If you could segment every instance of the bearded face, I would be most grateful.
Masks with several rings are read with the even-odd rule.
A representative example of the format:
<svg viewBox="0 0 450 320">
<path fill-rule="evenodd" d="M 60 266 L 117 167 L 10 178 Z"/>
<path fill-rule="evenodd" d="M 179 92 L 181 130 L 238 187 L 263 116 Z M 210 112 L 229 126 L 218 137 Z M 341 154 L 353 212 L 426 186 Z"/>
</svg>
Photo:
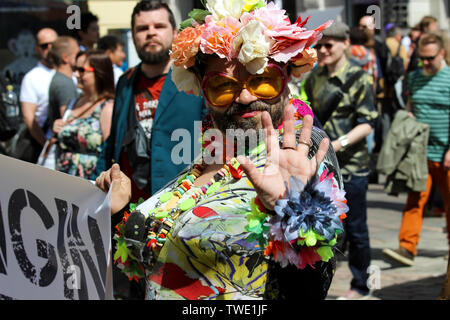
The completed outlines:
<svg viewBox="0 0 450 320">
<path fill-rule="evenodd" d="M 257 130 L 262 127 L 261 120 L 262 111 L 267 111 L 271 116 L 275 128 L 281 124 L 284 108 L 289 102 L 289 90 L 287 85 L 282 94 L 276 98 L 271 100 L 262 100 L 255 96 L 245 88 L 241 91 L 230 105 L 222 107 L 217 107 L 205 101 L 213 121 L 215 128 L 219 129 L 223 134 L 227 129 Z M 208 59 L 205 74 L 212 72 L 218 72 L 226 74 L 240 81 L 245 82 L 250 75 L 242 64 L 236 60 L 228 61 L 214 57 Z"/>
<path fill-rule="evenodd" d="M 156 65 L 170 60 L 169 54 L 173 40 L 177 33 L 177 31 L 172 27 L 167 10 L 161 8 L 161 9 L 149 11 L 142 11 L 134 17 L 133 38 L 137 54 L 144 64 Z"/>
<path fill-rule="evenodd" d="M 163 47 L 158 51 L 155 52 L 147 51 L 145 46 L 141 47 L 136 47 L 136 51 L 138 56 L 144 64 L 154 65 L 166 62 L 169 60 L 170 56 L 169 57 L 170 49 L 171 48 L 167 48 Z"/>
<path fill-rule="evenodd" d="M 283 96 L 279 97 L 277 102 L 271 104 L 261 100 L 257 100 L 247 105 L 245 104 L 235 102 L 224 110 L 213 107 L 209 107 L 210 114 L 213 120 L 214 126 L 222 132 L 225 133 L 227 129 L 233 129 L 231 130 L 241 129 L 245 131 L 254 129 L 256 130 L 261 128 L 261 113 L 266 110 L 271 116 L 275 128 L 281 124 L 284 108 L 288 100 L 287 94 Z"/>
</svg>

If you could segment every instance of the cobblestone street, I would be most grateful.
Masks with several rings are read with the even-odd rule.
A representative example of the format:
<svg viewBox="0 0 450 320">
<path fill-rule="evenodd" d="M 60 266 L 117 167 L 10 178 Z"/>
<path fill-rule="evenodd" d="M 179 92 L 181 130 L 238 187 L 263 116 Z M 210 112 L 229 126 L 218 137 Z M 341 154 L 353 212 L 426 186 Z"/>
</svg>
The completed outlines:
<svg viewBox="0 0 450 320">
<path fill-rule="evenodd" d="M 418 255 L 415 259 L 415 265 L 411 267 L 405 267 L 398 265 L 394 265 L 383 258 L 382 249 L 387 248 L 397 249 L 398 245 L 398 232 L 401 222 L 403 208 L 406 201 L 406 194 L 402 194 L 397 197 L 389 196 L 385 193 L 381 184 L 370 184 L 368 195 L 368 220 L 370 240 L 372 253 L 371 270 L 379 270 L 379 288 L 372 291 L 370 300 L 436 300 L 439 294 L 444 281 L 447 268 L 448 245 L 445 231 L 445 217 L 425 217 L 418 249 Z M 332 284 L 329 291 L 327 299 L 333 300 L 347 292 L 350 288 L 351 274 L 346 258 L 342 255 Z M 371 282 L 376 285 L 376 281 Z"/>
</svg>

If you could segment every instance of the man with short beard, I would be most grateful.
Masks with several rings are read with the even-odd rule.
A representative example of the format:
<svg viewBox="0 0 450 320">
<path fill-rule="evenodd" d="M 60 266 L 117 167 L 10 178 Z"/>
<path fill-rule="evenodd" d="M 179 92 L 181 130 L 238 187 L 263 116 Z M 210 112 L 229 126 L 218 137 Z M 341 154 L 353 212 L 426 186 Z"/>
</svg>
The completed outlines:
<svg viewBox="0 0 450 320">
<path fill-rule="evenodd" d="M 220 131 L 222 138 L 214 150 L 225 149 L 231 141 L 223 141 L 227 131 L 264 131 L 266 137 L 255 148 L 226 150 L 214 163 L 208 163 L 200 156 L 167 185 L 133 210 L 128 201 L 132 198 L 131 182 L 116 163 L 96 179 L 97 186 L 106 192 L 111 186 L 111 215 L 117 231 L 118 249 L 114 260 L 127 276 L 134 279 L 145 279 L 147 286 L 146 299 L 216 299 L 220 300 L 257 299 L 325 299 L 335 268 L 332 248 L 343 227 L 341 222 L 347 209 L 342 191 L 343 185 L 335 154 L 324 131 L 313 127 L 313 119 L 309 107 L 296 98 L 291 100 L 288 85 L 292 68 L 303 68 L 307 63 L 304 53 L 318 40 L 329 23 L 308 32 L 301 21 L 291 24 L 288 17 L 273 2 L 234 0 L 206 0 L 207 10 L 193 11 L 190 15 L 195 22 L 187 21 L 174 42 L 171 55 L 174 59 L 173 79 L 180 90 L 203 95 L 211 119 L 204 122 L 203 142 L 210 130 Z M 209 151 L 206 146 L 202 156 L 207 156 Z M 277 36 L 288 33 L 289 39 Z"/>
<path fill-rule="evenodd" d="M 133 188 L 133 200 L 137 201 L 140 197 L 147 198 L 163 186 L 188 164 L 183 163 L 176 165 L 171 159 L 171 151 L 178 141 L 171 141 L 171 133 L 177 129 L 186 129 L 194 137 L 194 122 L 201 120 L 204 115 L 204 104 L 203 99 L 179 92 L 171 79 L 172 63 L 169 54 L 172 42 L 177 32 L 173 13 L 166 4 L 141 0 L 134 8 L 131 21 L 133 39 L 137 53 L 142 62 L 138 65 L 124 73 L 117 84 L 111 132 L 97 166 L 98 173 L 110 167 L 114 163 L 119 163 L 122 169 L 131 180 Z M 195 155 L 191 152 L 191 160 Z"/>
<path fill-rule="evenodd" d="M 103 151 L 97 163 L 96 172 L 99 173 L 117 163 L 131 180 L 133 195 L 133 201 L 137 202 L 141 197 L 146 199 L 163 186 L 188 164 L 175 164 L 171 159 L 171 152 L 177 141 L 171 141 L 172 132 L 177 129 L 185 129 L 193 137 L 195 128 L 194 122 L 201 120 L 204 115 L 204 104 L 203 99 L 178 91 L 171 79 L 172 67 L 169 51 L 177 32 L 173 13 L 166 4 L 153 1 L 140 1 L 134 8 L 131 19 L 133 40 L 141 63 L 125 72 L 116 84 L 116 91 L 110 135 L 105 142 Z M 115 295 L 127 299 L 142 299 L 142 290 L 136 282 L 129 282 L 114 268 L 114 279 Z M 191 151 L 189 155 L 191 159 L 195 156 Z M 194 150 L 193 141 L 190 150 Z"/>
</svg>

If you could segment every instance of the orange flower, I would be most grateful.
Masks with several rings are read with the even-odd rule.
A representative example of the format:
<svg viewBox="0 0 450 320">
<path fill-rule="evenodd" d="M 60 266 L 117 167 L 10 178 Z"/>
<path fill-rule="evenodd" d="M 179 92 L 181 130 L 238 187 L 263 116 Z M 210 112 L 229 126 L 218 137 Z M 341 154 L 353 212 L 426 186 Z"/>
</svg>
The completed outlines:
<svg viewBox="0 0 450 320">
<path fill-rule="evenodd" d="M 270 256 L 268 255 L 272 254 L 273 250 L 273 245 L 274 245 L 273 241 L 269 241 L 268 245 L 265 250 L 264 253 L 265 256 Z"/>
<path fill-rule="evenodd" d="M 198 25 L 195 27 L 190 27 L 186 28 L 180 32 L 175 40 L 173 41 L 172 48 L 171 58 L 174 59 L 174 66 L 181 66 L 187 69 L 195 65 L 195 57 L 198 52 L 200 44 L 201 36 L 205 28 L 205 25 Z"/>
<path fill-rule="evenodd" d="M 297 57 L 293 58 L 294 61 L 292 62 L 297 66 L 298 66 L 306 64 L 314 64 L 317 60 L 317 51 L 313 48 L 307 48 L 301 52 Z"/>
<path fill-rule="evenodd" d="M 293 75 L 298 78 L 299 77 L 304 73 L 308 72 L 313 69 L 314 65 L 317 60 L 317 53 L 315 49 L 311 48 L 307 48 L 294 58 L 292 59 L 293 61 L 294 66 L 293 71 Z"/>
</svg>

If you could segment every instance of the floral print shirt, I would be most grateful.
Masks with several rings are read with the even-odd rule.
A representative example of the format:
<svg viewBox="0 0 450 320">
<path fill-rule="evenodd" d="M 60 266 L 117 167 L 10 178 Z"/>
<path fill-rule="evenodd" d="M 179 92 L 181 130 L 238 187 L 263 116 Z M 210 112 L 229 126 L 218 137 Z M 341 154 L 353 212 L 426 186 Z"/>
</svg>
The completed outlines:
<svg viewBox="0 0 450 320">
<path fill-rule="evenodd" d="M 244 173 L 242 179 L 227 178 L 220 188 L 197 203 L 195 207 L 183 213 L 176 221 L 154 263 L 148 263 L 149 258 L 145 253 L 145 243 L 121 237 L 118 242 L 127 247 L 127 256 L 132 257 L 142 263 L 146 284 L 146 299 L 159 300 L 187 299 L 192 300 L 207 299 L 233 300 L 240 299 L 277 299 L 285 295 L 278 285 L 280 272 L 296 279 L 302 279 L 304 285 L 319 289 L 323 294 L 320 298 L 325 297 L 335 269 L 331 263 L 318 262 L 314 268 L 299 270 L 294 267 L 290 270 L 284 268 L 280 270 L 264 254 L 264 248 L 259 245 L 258 241 L 248 241 L 249 234 L 246 230 L 247 220 L 245 213 L 252 211 L 251 203 L 256 194 L 253 186 Z M 332 173 L 334 186 L 341 190 L 343 186 L 336 157 L 333 150 L 330 148 L 316 175 L 321 176 L 325 173 Z M 193 167 L 183 172 L 163 189 L 141 204 L 135 209 L 147 216 L 163 195 L 172 189 Z M 265 162 L 265 145 L 248 156 L 259 170 L 263 169 Z M 313 144 L 310 150 L 310 156 L 314 155 L 321 141 L 326 135 L 321 129 L 314 128 L 311 139 Z M 181 202 L 191 196 L 197 187 L 193 187 L 182 197 Z M 301 127 L 301 120 L 296 123 L 298 131 Z M 283 285 L 288 289 L 293 286 Z"/>
<path fill-rule="evenodd" d="M 59 147 L 56 168 L 59 171 L 72 175 L 91 180 L 95 180 L 95 170 L 97 161 L 102 149 L 103 139 L 100 122 L 101 111 L 107 101 L 97 106 L 90 116 L 83 118 L 75 118 L 70 114 L 68 118 L 68 122 L 58 134 L 58 145 Z"/>
</svg>

